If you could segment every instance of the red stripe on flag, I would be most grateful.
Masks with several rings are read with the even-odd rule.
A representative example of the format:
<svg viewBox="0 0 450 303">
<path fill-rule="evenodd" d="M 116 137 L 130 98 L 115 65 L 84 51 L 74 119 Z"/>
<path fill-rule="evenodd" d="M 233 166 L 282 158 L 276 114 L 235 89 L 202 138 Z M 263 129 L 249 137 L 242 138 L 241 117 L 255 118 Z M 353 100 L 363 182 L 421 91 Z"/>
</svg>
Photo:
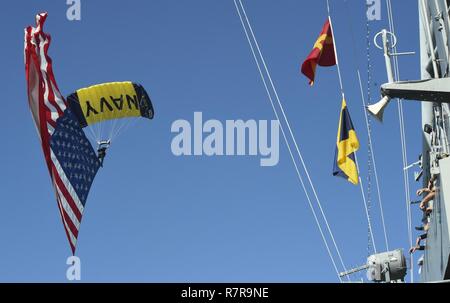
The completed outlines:
<svg viewBox="0 0 450 303">
<path fill-rule="evenodd" d="M 63 214 L 65 221 L 69 228 L 75 239 L 77 239 L 78 235 L 78 230 L 70 217 L 67 213 L 64 208 L 62 208 Z M 60 203 L 62 203 L 61 201 L 60 199 Z M 62 207 L 62 204 L 61 205 Z"/>
<path fill-rule="evenodd" d="M 58 111 L 59 115 L 63 114 L 62 108 L 57 104 L 55 96 L 55 91 L 56 91 L 61 98 L 63 103 L 67 106 L 67 104 L 60 92 L 55 79 L 53 70 L 52 65 L 52 60 L 48 55 L 48 49 L 50 45 L 51 41 L 51 36 L 44 33 L 40 33 L 43 35 L 47 38 L 48 42 L 44 47 L 44 55 L 46 59 L 47 65 L 47 70 L 46 70 L 50 94 L 49 95 L 49 99 L 55 106 Z M 54 91 L 53 88 L 54 85 L 55 89 Z"/>
<path fill-rule="evenodd" d="M 72 243 L 71 238 L 69 232 L 66 227 L 65 222 L 65 220 L 63 214 L 63 210 L 59 200 L 58 194 L 56 194 L 58 208 L 60 213 L 61 219 L 63 221 L 63 225 L 64 229 L 65 232 L 71 248 L 73 254 L 75 254 L 75 245 Z M 56 191 L 56 188 L 55 189 Z"/>
<path fill-rule="evenodd" d="M 65 185 L 57 171 L 56 167 L 52 166 L 54 172 L 53 175 L 54 180 L 61 192 L 64 196 L 70 207 L 79 221 L 81 222 L 82 215 L 81 211 L 78 208 L 72 197 L 68 191 Z"/>
</svg>

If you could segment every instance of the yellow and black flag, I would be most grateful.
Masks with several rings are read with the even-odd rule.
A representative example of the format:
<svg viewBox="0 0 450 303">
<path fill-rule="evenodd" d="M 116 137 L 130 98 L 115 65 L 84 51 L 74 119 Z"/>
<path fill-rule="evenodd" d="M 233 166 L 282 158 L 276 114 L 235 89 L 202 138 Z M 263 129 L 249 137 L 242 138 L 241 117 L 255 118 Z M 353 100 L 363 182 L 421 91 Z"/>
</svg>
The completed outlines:
<svg viewBox="0 0 450 303">
<path fill-rule="evenodd" d="M 333 175 L 342 177 L 354 184 L 358 184 L 358 171 L 355 158 L 355 153 L 359 148 L 359 143 L 349 112 L 347 108 L 345 99 L 343 97 L 339 123 L 337 138 Z"/>
</svg>

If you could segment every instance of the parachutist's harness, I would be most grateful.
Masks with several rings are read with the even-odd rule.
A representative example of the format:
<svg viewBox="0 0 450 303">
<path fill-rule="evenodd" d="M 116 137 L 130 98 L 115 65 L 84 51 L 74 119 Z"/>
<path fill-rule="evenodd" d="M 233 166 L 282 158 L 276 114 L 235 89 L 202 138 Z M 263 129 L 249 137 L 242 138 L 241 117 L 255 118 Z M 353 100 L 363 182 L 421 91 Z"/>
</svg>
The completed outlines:
<svg viewBox="0 0 450 303">
<path fill-rule="evenodd" d="M 98 148 L 97 150 L 98 154 L 98 158 L 100 162 L 100 166 L 103 167 L 103 162 L 104 158 L 106 155 L 106 151 L 107 149 L 110 145 L 110 140 L 101 140 L 103 141 L 98 141 Z"/>
</svg>

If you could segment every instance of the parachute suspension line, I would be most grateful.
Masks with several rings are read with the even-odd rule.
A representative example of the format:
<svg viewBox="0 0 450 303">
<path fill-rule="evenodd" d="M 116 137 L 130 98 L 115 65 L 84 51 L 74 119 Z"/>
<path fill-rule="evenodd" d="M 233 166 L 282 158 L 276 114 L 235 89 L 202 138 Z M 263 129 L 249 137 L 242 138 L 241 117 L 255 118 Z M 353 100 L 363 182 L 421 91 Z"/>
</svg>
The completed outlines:
<svg viewBox="0 0 450 303">
<path fill-rule="evenodd" d="M 112 120 L 105 121 L 109 123 L 108 124 L 106 128 L 107 131 L 108 129 L 108 133 L 106 135 L 105 133 L 106 137 L 105 139 L 111 141 L 112 137 L 113 137 L 114 131 L 116 128 L 118 123 L 123 123 L 122 119 L 114 119 Z"/>
<path fill-rule="evenodd" d="M 107 139 L 111 141 L 112 142 L 121 134 L 126 131 L 126 130 L 132 126 L 134 126 L 138 119 L 128 118 L 122 118 L 120 119 L 114 119 L 114 120 L 110 129 L 109 135 Z"/>
<path fill-rule="evenodd" d="M 100 123 L 95 124 L 98 125 L 99 137 L 99 141 L 103 140 L 105 138 L 102 138 L 104 123 L 100 122 Z"/>
<path fill-rule="evenodd" d="M 120 136 L 120 134 L 124 132 L 132 126 L 133 126 L 137 123 L 137 119 L 124 118 L 127 120 L 124 123 L 119 126 L 117 130 L 111 137 L 111 141 L 119 136 Z"/>
<path fill-rule="evenodd" d="M 117 121 L 123 119 L 114 119 L 110 128 L 110 133 L 109 131 L 108 139 L 111 140 L 116 137 L 115 135 L 117 131 L 117 129 L 121 126 L 117 126 L 118 122 Z M 122 123 L 124 123 L 124 121 L 119 121 Z"/>
<path fill-rule="evenodd" d="M 112 125 L 110 129 L 109 137 L 108 138 L 111 142 L 117 138 L 120 134 L 126 130 L 132 125 L 133 125 L 136 120 L 136 119 L 125 118 L 121 118 L 123 119 L 116 119 L 112 120 Z"/>
<path fill-rule="evenodd" d="M 110 124 L 108 124 L 105 130 L 105 134 L 107 130 L 107 133 L 107 139 L 111 139 L 113 132 L 116 127 L 116 126 L 119 122 L 119 120 L 121 124 L 122 123 L 121 119 L 112 119 L 114 120 L 110 120 L 106 121 Z"/>
<path fill-rule="evenodd" d="M 408 238 L 410 246 L 414 245 L 413 244 L 412 229 L 412 220 L 410 199 L 409 183 L 409 179 L 408 170 L 403 169 L 404 185 L 406 204 L 406 213 L 408 229 Z M 399 99 L 397 100 L 400 131 L 403 163 L 403 168 L 407 166 L 408 165 L 407 152 L 406 137 L 404 121 L 403 107 L 402 100 Z M 391 33 L 395 36 L 395 30 L 393 18 L 391 0 L 386 0 L 387 9 L 388 15 L 389 29 Z M 397 82 L 400 78 L 398 60 L 397 56 L 394 56 L 394 78 Z M 414 282 L 414 262 L 412 254 L 410 260 L 411 275 L 410 276 L 411 282 Z M 397 52 L 395 44 L 390 45 L 394 45 L 393 49 L 395 53 Z M 391 40 L 393 39 L 391 36 Z"/>
<path fill-rule="evenodd" d="M 96 142 L 97 140 L 97 134 L 94 129 L 93 126 L 89 126 L 89 124 L 86 128 L 85 126 L 85 132 L 93 142 Z"/>
<path fill-rule="evenodd" d="M 326 0 L 327 6 L 328 16 L 332 33 L 334 49 L 335 53 L 336 64 L 338 75 L 340 87 L 343 99 L 345 99 L 342 77 L 341 71 L 338 59 L 337 46 L 335 41 L 335 37 L 331 17 L 331 12 L 329 2 L 329 0 Z M 359 184 L 361 191 L 363 202 L 365 209 L 366 216 L 368 224 L 368 231 L 369 237 L 371 241 L 375 252 L 376 252 L 376 248 L 372 225 L 369 211 L 364 191 L 361 179 L 359 176 Z M 355 152 L 355 159 L 358 172 L 359 168 L 358 162 L 356 156 L 357 152 Z"/>
<path fill-rule="evenodd" d="M 101 140 L 102 139 L 101 136 L 101 130 L 102 132 L 101 126 L 102 126 L 101 124 L 103 123 L 97 123 L 96 125 L 95 123 L 93 127 L 96 133 L 97 141 L 97 142 Z"/>
<path fill-rule="evenodd" d="M 88 124 L 87 128 L 90 129 L 92 133 L 93 133 L 95 138 L 94 142 L 96 143 L 100 141 L 101 139 L 100 125 L 99 124 L 101 123 L 95 123 L 97 124 L 89 125 Z"/>
<path fill-rule="evenodd" d="M 256 54 L 255 47 L 250 38 L 249 32 L 245 24 L 241 10 L 244 13 L 247 25 L 252 33 L 254 43 L 258 49 L 261 61 L 264 60 L 261 53 L 247 16 L 241 0 L 233 0 L 248 42 L 260 75 L 261 79 L 263 83 L 274 113 L 280 124 L 280 128 L 291 158 L 299 180 L 306 197 L 314 218 L 331 261 L 340 282 L 343 282 L 335 261 L 320 223 L 308 192 L 290 146 L 283 124 L 281 122 L 266 80 L 263 73 L 261 66 Z M 333 240 L 334 245 L 344 270 L 346 268 L 343 262 L 335 241 Z M 272 89 L 275 91 L 275 89 L 271 80 Z M 241 9 L 239 7 L 237 1 L 239 1 Z M 267 66 L 265 66 L 267 74 L 268 74 Z M 328 226 L 329 234 L 331 231 Z M 334 238 L 332 233 L 330 237 Z M 324 216 L 323 211 L 322 214 Z"/>
<path fill-rule="evenodd" d="M 116 139 L 118 135 L 121 130 L 129 121 L 121 121 L 121 124 L 117 126 L 117 123 L 113 125 L 113 127 L 111 129 L 110 136 L 109 136 L 111 141 Z M 121 120 L 125 119 L 124 117 L 123 119 L 119 119 Z"/>
<path fill-rule="evenodd" d="M 93 142 L 97 142 L 98 140 L 97 136 L 93 130 L 91 126 L 88 126 L 86 127 L 88 131 L 86 132 L 85 132 Z"/>
<path fill-rule="evenodd" d="M 98 125 L 103 123 L 97 123 L 92 125 L 87 126 L 92 132 L 94 134 L 95 140 L 94 140 L 97 145 L 98 143 L 98 142 L 102 140 L 101 135 L 102 135 L 100 125 Z"/>
</svg>

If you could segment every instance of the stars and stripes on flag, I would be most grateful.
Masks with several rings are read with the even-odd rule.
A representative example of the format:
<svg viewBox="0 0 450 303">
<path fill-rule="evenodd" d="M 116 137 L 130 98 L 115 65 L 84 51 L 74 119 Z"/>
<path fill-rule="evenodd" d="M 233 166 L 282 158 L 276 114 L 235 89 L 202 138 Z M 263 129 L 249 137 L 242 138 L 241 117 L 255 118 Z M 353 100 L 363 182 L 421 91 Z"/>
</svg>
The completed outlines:
<svg viewBox="0 0 450 303">
<path fill-rule="evenodd" d="M 56 196 L 57 203 L 63 223 L 65 231 L 71 247 L 72 253 L 75 253 L 76 244 L 81 220 L 89 190 L 100 165 L 95 152 L 79 124 L 75 116 L 68 107 L 64 98 L 61 94 L 56 83 L 52 67 L 52 62 L 47 53 L 52 38 L 42 30 L 47 16 L 47 12 L 36 15 L 36 27 L 30 26 L 25 29 L 25 37 L 24 54 L 29 106 L 39 135 L 44 155 Z"/>
<path fill-rule="evenodd" d="M 325 23 L 319 36 L 312 50 L 306 59 L 303 63 L 301 68 L 301 72 L 309 79 L 309 84 L 313 85 L 315 78 L 316 71 L 317 65 L 322 66 L 332 66 L 336 65 L 336 59 L 333 38 L 333 34 L 329 17 Z"/>
<path fill-rule="evenodd" d="M 355 153 L 359 148 L 359 142 L 347 107 L 345 99 L 343 99 L 341 109 L 337 137 L 333 175 L 342 177 L 346 179 L 350 182 L 356 185 L 358 184 L 359 176 L 356 161 Z"/>
</svg>

